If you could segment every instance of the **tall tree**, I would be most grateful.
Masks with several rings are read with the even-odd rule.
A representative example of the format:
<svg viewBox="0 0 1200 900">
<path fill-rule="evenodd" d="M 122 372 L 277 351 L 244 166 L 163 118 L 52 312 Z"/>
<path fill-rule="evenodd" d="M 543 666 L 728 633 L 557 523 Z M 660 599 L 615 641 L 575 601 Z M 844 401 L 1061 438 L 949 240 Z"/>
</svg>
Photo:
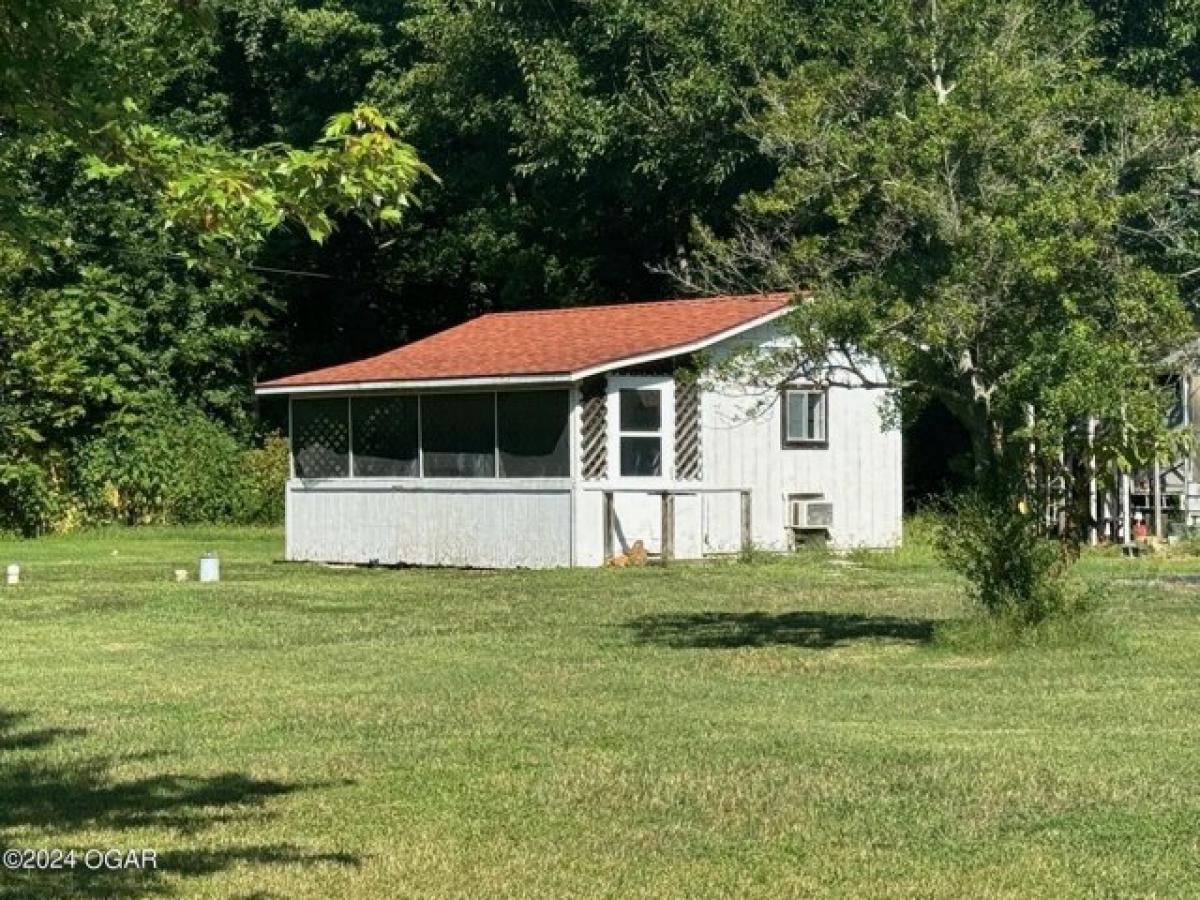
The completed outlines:
<svg viewBox="0 0 1200 900">
<path fill-rule="evenodd" d="M 880 359 L 891 384 L 942 400 L 971 434 L 978 477 L 1000 509 L 1037 503 L 1026 476 L 1035 462 L 1051 477 L 1072 478 L 1060 457 L 1129 463 L 1167 441 L 1160 363 L 1193 332 L 1180 281 L 1190 248 L 1180 211 L 1193 202 L 1200 172 L 1199 106 L 1194 92 L 1170 99 L 1125 85 L 1105 73 L 1094 56 L 1097 32 L 1092 18 L 1078 6 L 1008 0 L 896 0 L 871 4 L 843 3 L 828 16 L 828 53 L 763 86 L 770 110 L 752 125 L 763 149 L 777 159 L 781 173 L 770 189 L 746 196 L 735 236 L 712 243 L 684 278 L 703 286 L 787 287 L 813 292 L 793 315 L 801 352 L 778 365 L 755 363 L 765 379 L 875 378 L 862 360 Z M 1086 422 L 1094 417 L 1107 425 L 1089 439 Z"/>
<path fill-rule="evenodd" d="M 247 265 L 269 235 L 285 228 L 317 241 L 327 238 L 338 218 L 354 217 L 371 226 L 399 222 L 420 176 L 428 173 L 393 121 L 366 105 L 331 116 L 309 150 L 276 143 L 237 148 L 207 129 L 200 117 L 171 115 L 169 94 L 204 66 L 209 22 L 199 2 L 15 1 L 0 7 L 0 322 L 0 528 L 40 531 L 65 512 L 71 464 L 88 438 L 173 403 L 216 414 L 244 434 L 253 369 L 249 352 L 261 341 L 265 297 Z"/>
<path fill-rule="evenodd" d="M 723 223 L 741 192 L 768 184 L 773 170 L 740 126 L 761 73 L 783 71 L 791 58 L 806 52 L 804 22 L 794 9 L 761 0 L 678 0 L 646 5 L 613 0 L 574 2 L 460 3 L 426 0 L 401 7 L 372 0 L 349 0 L 298 7 L 269 0 L 227 0 L 221 20 L 222 54 L 244 64 L 222 67 L 207 84 L 227 99 L 238 140 L 308 140 L 306 118 L 294 114 L 313 102 L 333 108 L 362 97 L 390 113 L 445 183 L 430 191 L 386 247 L 352 225 L 320 247 L 302 246 L 283 235 L 271 247 L 277 265 L 335 277 L 279 279 L 274 286 L 287 300 L 290 315 L 279 323 L 289 353 L 274 360 L 282 370 L 362 354 L 426 333 L 483 310 L 661 297 L 677 287 L 650 267 L 689 244 L 692 216 Z"/>
<path fill-rule="evenodd" d="M 1116 72 L 1131 83 L 1175 91 L 1200 82 L 1200 0 L 1090 0 L 1089 4 L 1096 14 L 1100 28 L 1100 48 Z"/>
</svg>

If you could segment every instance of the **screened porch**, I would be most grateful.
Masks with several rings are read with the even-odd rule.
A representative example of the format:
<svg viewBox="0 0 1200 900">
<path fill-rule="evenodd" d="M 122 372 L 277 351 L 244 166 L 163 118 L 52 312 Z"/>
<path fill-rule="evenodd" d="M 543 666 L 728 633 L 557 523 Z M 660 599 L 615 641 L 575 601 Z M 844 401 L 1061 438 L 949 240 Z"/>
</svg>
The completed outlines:
<svg viewBox="0 0 1200 900">
<path fill-rule="evenodd" d="M 293 478 L 302 479 L 514 479 L 569 478 L 572 470 L 568 425 L 570 418 L 570 393 L 567 389 L 455 392 L 292 398 L 290 409 Z"/>
</svg>

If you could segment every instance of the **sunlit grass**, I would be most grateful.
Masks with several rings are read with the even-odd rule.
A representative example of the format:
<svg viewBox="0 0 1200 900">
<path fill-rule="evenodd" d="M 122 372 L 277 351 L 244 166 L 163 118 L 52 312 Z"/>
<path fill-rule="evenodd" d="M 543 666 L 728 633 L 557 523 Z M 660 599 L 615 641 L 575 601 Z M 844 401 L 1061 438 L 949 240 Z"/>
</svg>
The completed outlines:
<svg viewBox="0 0 1200 900">
<path fill-rule="evenodd" d="M 1200 891 L 1198 856 L 1200 588 L 1168 578 L 1200 569 L 1194 561 L 1087 558 L 1081 575 L 1107 588 L 1103 613 L 1119 638 L 1040 645 L 1009 652 L 938 640 L 939 628 L 965 618 L 956 582 L 918 545 L 896 554 L 811 555 L 663 569 L 500 573 L 328 569 L 277 563 L 282 538 L 275 531 L 116 531 L 0 546 L 0 563 L 21 562 L 26 583 L 0 593 L 5 648 L 0 665 L 0 843 L 13 847 L 156 847 L 163 862 L 157 873 L 0 875 L 0 897 L 420 897 L 1191 896 Z M 221 554 L 221 584 L 173 583 L 172 573 L 211 549 Z"/>
</svg>

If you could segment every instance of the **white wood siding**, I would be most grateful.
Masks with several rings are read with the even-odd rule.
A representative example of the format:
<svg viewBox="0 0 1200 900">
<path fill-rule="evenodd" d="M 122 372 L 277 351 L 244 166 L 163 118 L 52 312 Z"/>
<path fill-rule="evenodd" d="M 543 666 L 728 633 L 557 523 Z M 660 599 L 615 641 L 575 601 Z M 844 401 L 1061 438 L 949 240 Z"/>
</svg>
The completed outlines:
<svg viewBox="0 0 1200 900">
<path fill-rule="evenodd" d="M 703 481 L 673 482 L 674 392 L 672 380 L 659 377 L 609 377 L 609 480 L 588 482 L 579 478 L 579 389 L 571 389 L 570 443 L 572 479 L 334 479 L 289 481 L 286 500 L 287 559 L 335 562 L 490 567 L 598 566 L 604 563 L 603 489 L 616 489 L 613 549 L 623 553 L 639 539 L 652 554 L 661 551 L 661 490 L 722 489 L 731 493 L 700 493 L 676 498 L 675 554 L 682 559 L 741 549 L 740 488 L 752 490 L 752 537 L 756 548 L 787 550 L 786 497 L 790 494 L 817 494 L 834 504 L 833 544 L 842 547 L 890 547 L 900 543 L 902 513 L 901 437 L 898 429 L 884 429 L 881 410 L 886 391 L 856 387 L 833 387 L 828 395 L 826 444 L 810 446 L 784 446 L 779 397 L 736 385 L 706 388 L 701 397 Z M 663 478 L 621 478 L 617 390 L 635 386 L 663 388 Z M 713 349 L 717 357 L 727 346 L 778 341 L 776 325 L 765 325 Z"/>
<path fill-rule="evenodd" d="M 568 479 L 506 481 L 502 484 L 463 479 L 428 481 L 330 479 L 289 482 L 287 494 L 287 559 L 298 561 L 510 568 L 516 567 L 545 568 L 572 565 L 572 496 Z"/>
<path fill-rule="evenodd" d="M 901 436 L 898 429 L 884 429 L 880 406 L 887 394 L 881 390 L 860 388 L 831 388 L 828 395 L 827 443 L 808 446 L 786 446 L 782 438 L 782 403 L 772 396 L 732 386 L 705 394 L 703 434 L 706 478 L 717 484 L 745 485 L 753 490 L 753 535 L 755 546 L 775 550 L 787 549 L 786 496 L 793 494 L 818 494 L 834 504 L 833 545 L 840 547 L 889 547 L 899 544 L 902 518 Z M 738 544 L 736 497 L 706 497 L 705 527 L 708 544 L 715 550 L 735 550 Z"/>
</svg>

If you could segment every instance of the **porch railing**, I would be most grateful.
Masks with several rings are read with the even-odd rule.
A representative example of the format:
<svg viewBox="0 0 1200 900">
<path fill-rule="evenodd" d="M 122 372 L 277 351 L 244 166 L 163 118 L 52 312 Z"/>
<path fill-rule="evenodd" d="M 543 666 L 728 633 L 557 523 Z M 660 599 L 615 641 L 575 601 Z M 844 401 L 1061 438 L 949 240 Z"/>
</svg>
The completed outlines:
<svg viewBox="0 0 1200 900">
<path fill-rule="evenodd" d="M 661 560 L 665 563 L 675 559 L 675 501 L 677 497 L 726 494 L 737 494 L 740 498 L 740 549 L 742 553 L 749 552 L 753 546 L 752 515 L 752 491 L 747 488 L 698 487 L 649 490 L 636 488 L 602 488 L 603 503 L 604 561 L 611 560 L 615 555 L 614 534 L 616 527 L 615 496 L 619 493 L 658 496 L 661 502 Z"/>
</svg>

